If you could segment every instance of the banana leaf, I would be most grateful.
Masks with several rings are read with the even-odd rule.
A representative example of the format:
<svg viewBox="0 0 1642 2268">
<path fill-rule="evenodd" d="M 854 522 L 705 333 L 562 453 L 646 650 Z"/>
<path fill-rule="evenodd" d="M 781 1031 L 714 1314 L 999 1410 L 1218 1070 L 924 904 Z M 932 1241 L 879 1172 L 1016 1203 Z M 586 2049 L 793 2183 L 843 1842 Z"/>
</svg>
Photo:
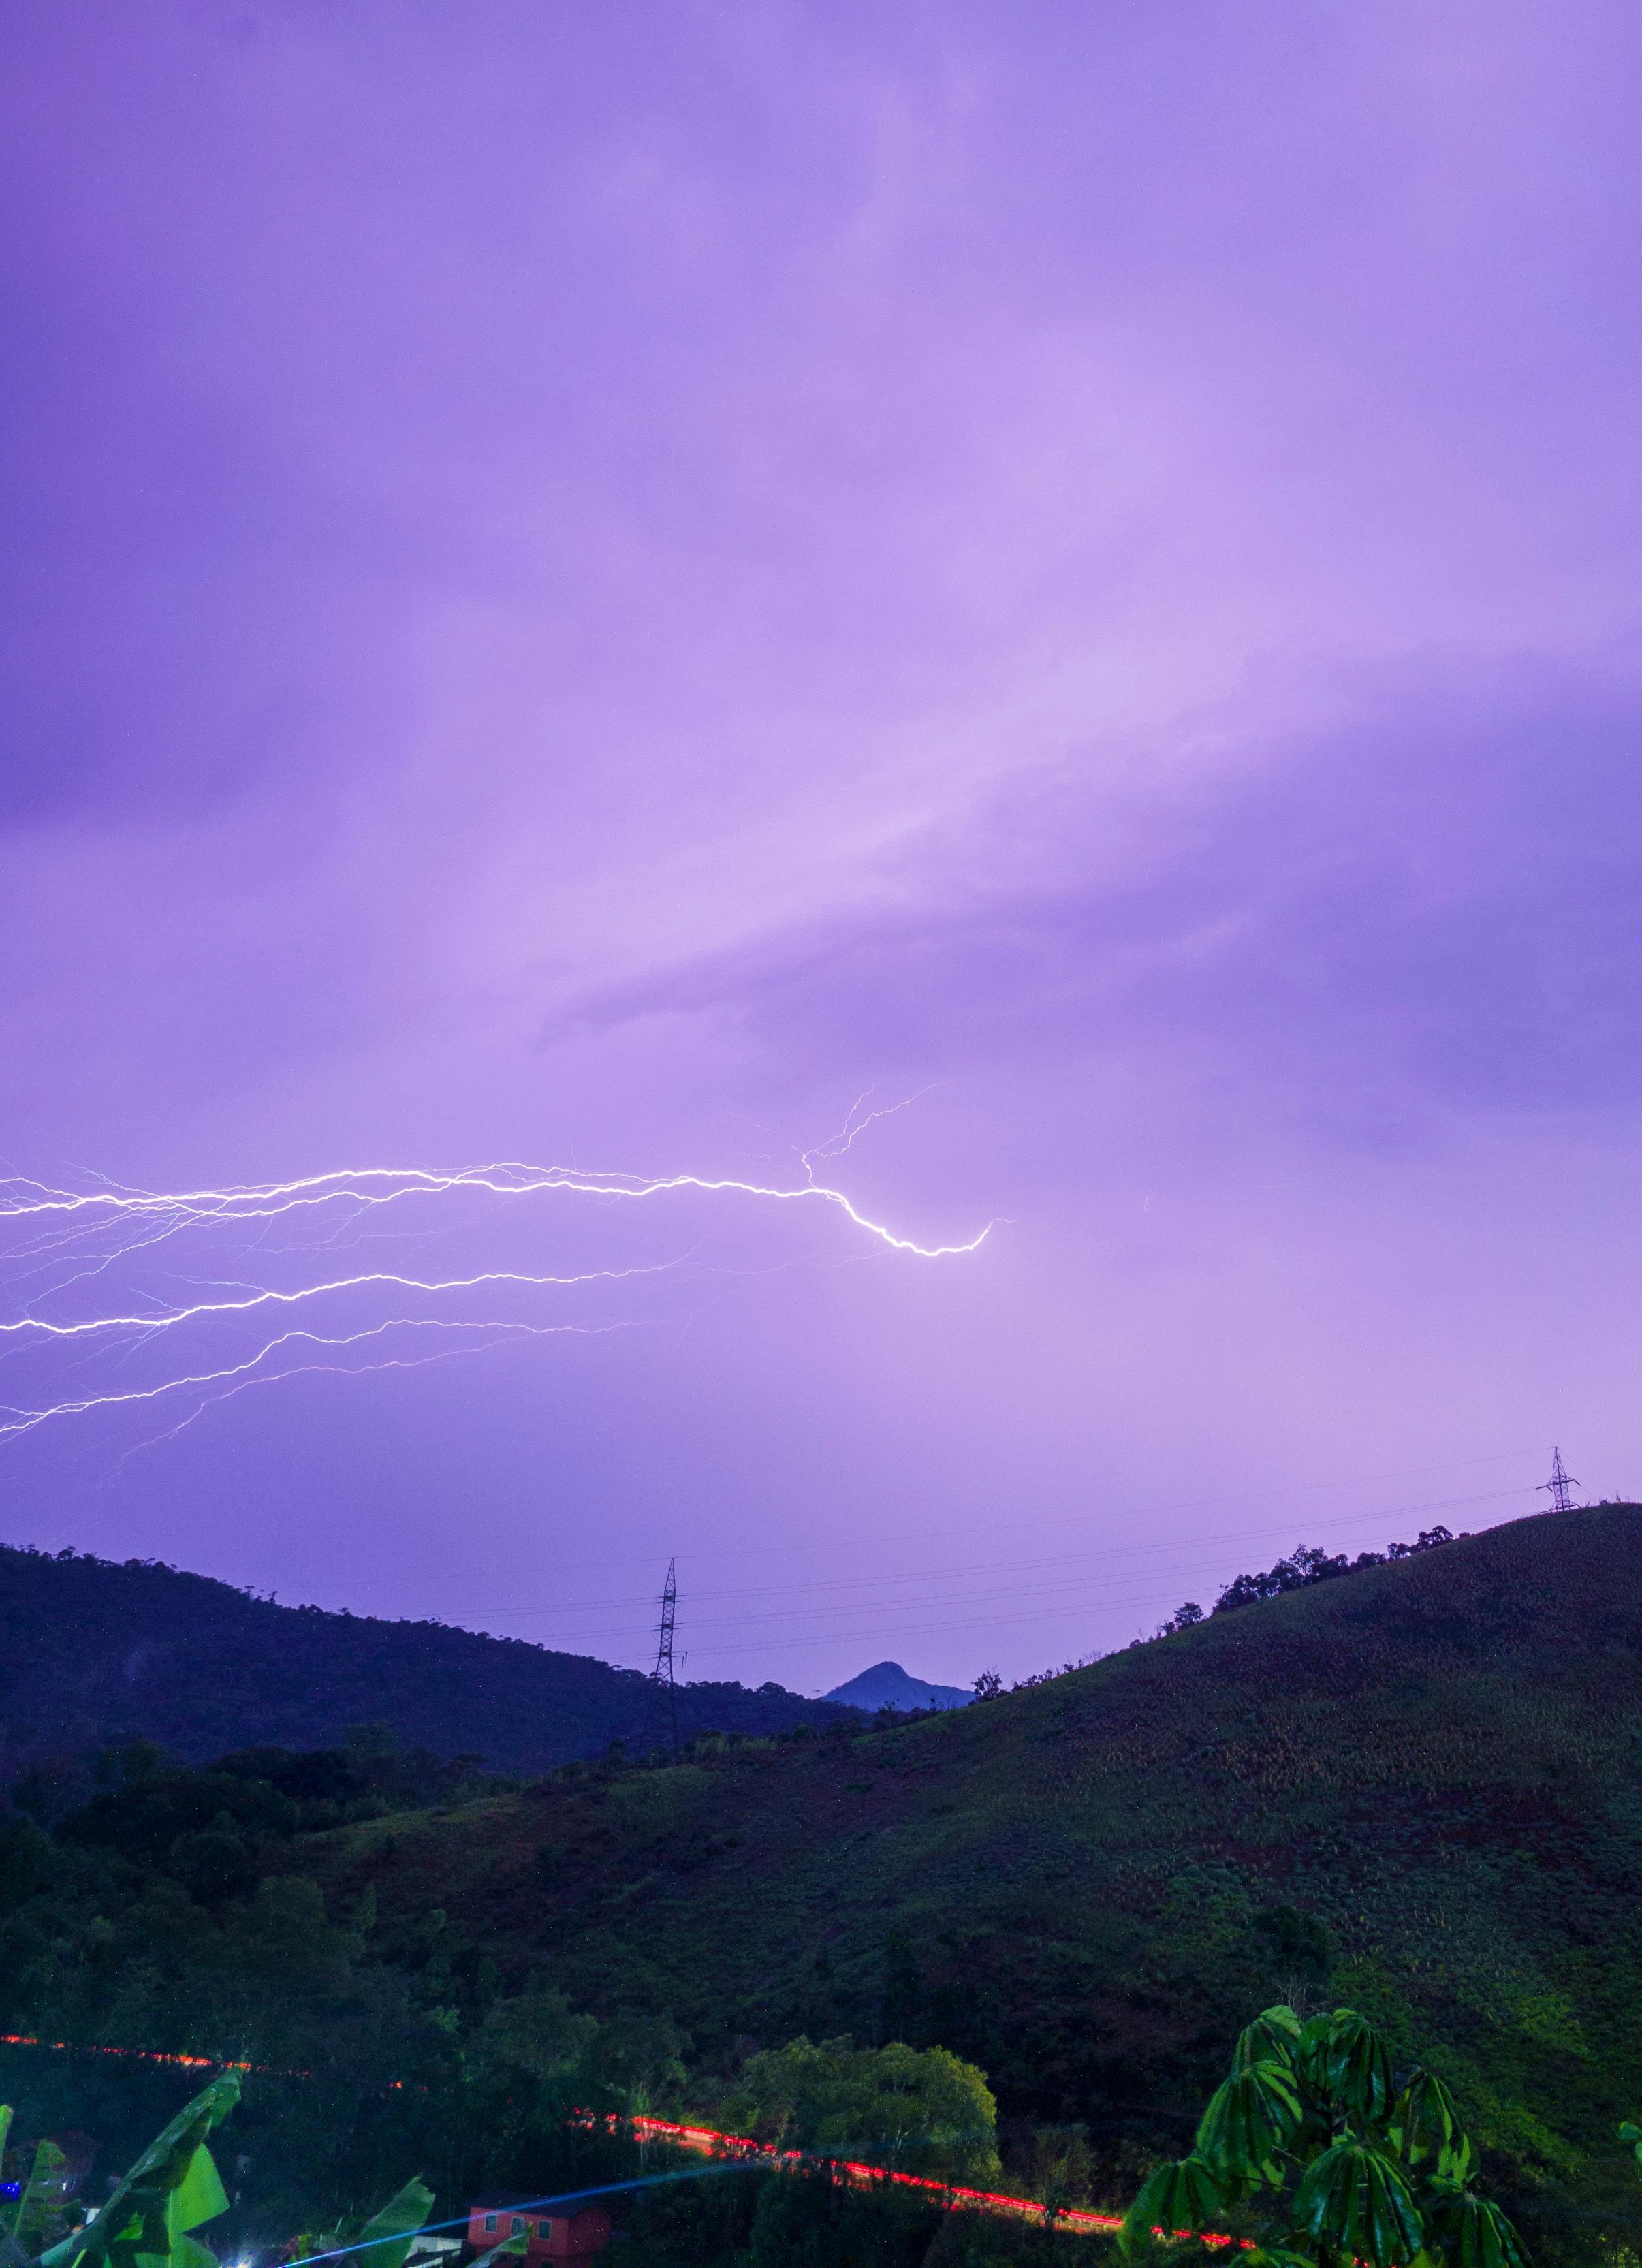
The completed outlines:
<svg viewBox="0 0 1642 2268">
<path fill-rule="evenodd" d="M 35 2268 L 90 2268 L 107 2259 L 110 2268 L 136 2268 L 143 2257 L 173 2263 L 173 2268 L 203 2268 L 211 2256 L 187 2236 L 187 2228 L 223 2208 L 217 2205 L 173 2228 L 171 2219 L 171 2193 L 182 2189 L 187 2196 L 179 2211 L 188 2216 L 208 2197 L 223 2194 L 207 2153 L 203 2166 L 195 2162 L 209 2132 L 233 2110 L 240 2094 L 239 2075 L 229 2072 L 211 2082 L 182 2110 L 134 2164 L 93 2222 L 42 2254 Z"/>
<path fill-rule="evenodd" d="M 433 2195 L 418 2177 L 413 2177 L 364 2227 L 350 2252 L 361 2268 L 401 2268 L 416 2234 L 425 2226 L 433 2204 Z M 515 2249 L 524 2250 L 522 2242 Z"/>
<path fill-rule="evenodd" d="M 1279 2003 L 1262 2012 L 1240 2035 L 1233 2054 L 1233 2067 L 1234 2073 L 1261 2061 L 1289 2062 L 1301 2033 L 1301 2022 L 1292 2007 Z"/>
<path fill-rule="evenodd" d="M 1159 2167 L 1145 2183 L 1128 2212 L 1118 2236 L 1120 2248 L 1126 2253 L 1160 2230 L 1167 2236 L 1202 2230 L 1211 2225 L 1226 2203 L 1225 2190 L 1212 2169 L 1195 2155 Z"/>
<path fill-rule="evenodd" d="M 14 2241 L 30 2250 L 44 2237 L 52 2218 L 54 2204 L 61 2203 L 61 2191 L 55 2179 L 67 2161 L 64 2154 L 48 2138 L 38 2144 L 29 2176 L 21 2190 L 11 2232 Z M 54 2199 L 54 2187 L 59 2191 Z"/>
<path fill-rule="evenodd" d="M 1309 2167 L 1295 2194 L 1293 2217 L 1297 2231 L 1371 2268 L 1397 2268 L 1412 2261 L 1424 2247 L 1425 2231 L 1421 2214 L 1397 2165 L 1383 2154 L 1357 2142 L 1340 2141 Z"/>
<path fill-rule="evenodd" d="M 1219 2176 L 1254 2181 L 1264 2178 L 1267 2163 L 1289 2143 L 1301 2122 L 1301 2104 L 1294 2075 L 1288 2064 L 1267 2060 L 1252 2063 L 1223 2084 L 1211 2099 L 1197 2129 L 1193 2154 L 1207 2162 Z"/>
<path fill-rule="evenodd" d="M 1497 2205 L 1467 2191 L 1456 2189 L 1439 2196 L 1431 2211 L 1437 2242 L 1447 2268 L 1526 2268 L 1526 2257 L 1513 2225 Z"/>
</svg>

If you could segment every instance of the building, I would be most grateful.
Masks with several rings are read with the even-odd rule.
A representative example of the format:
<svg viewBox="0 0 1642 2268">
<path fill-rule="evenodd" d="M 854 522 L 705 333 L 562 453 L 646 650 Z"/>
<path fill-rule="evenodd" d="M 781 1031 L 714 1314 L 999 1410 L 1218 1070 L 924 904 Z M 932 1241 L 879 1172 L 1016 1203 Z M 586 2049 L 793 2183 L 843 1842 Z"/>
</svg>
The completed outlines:
<svg viewBox="0 0 1642 2268">
<path fill-rule="evenodd" d="M 527 2231 L 527 2245 L 522 2258 L 529 2264 L 588 2260 L 603 2250 L 612 2235 L 609 2215 L 600 2205 L 590 2205 L 571 2213 L 545 2213 L 529 2207 L 529 2201 L 503 2194 L 480 2197 L 470 2205 L 467 2241 L 475 2252 L 483 2252 L 522 2231 Z"/>
</svg>

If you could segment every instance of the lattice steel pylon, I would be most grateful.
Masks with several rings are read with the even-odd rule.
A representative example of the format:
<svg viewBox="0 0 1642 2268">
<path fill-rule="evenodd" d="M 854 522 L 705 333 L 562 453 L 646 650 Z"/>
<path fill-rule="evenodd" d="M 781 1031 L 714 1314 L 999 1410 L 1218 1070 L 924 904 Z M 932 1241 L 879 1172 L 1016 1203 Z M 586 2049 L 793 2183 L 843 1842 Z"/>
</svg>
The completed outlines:
<svg viewBox="0 0 1642 2268">
<path fill-rule="evenodd" d="M 1575 1508 L 1570 1492 L 1572 1488 L 1578 1485 L 1578 1482 L 1565 1472 L 1558 1447 L 1554 1448 L 1551 1476 L 1547 1483 L 1540 1484 L 1540 1490 L 1550 1492 L 1552 1510 L 1561 1513 Z"/>
<path fill-rule="evenodd" d="M 646 1715 L 646 1742 L 652 1732 L 666 1728 L 674 1754 L 679 1748 L 676 1690 L 674 1673 L 674 1638 L 677 1602 L 675 1563 L 671 1557 L 660 1602 L 660 1619 L 657 1626 L 658 1646 L 656 1661 L 651 1675 L 652 1692 Z"/>
</svg>

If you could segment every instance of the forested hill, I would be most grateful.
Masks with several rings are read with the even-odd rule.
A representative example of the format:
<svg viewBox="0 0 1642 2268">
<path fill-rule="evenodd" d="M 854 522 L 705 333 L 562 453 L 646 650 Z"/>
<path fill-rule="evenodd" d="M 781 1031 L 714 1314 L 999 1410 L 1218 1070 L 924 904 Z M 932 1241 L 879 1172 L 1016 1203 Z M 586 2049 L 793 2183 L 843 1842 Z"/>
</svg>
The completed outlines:
<svg viewBox="0 0 1642 2268">
<path fill-rule="evenodd" d="M 374 1889 L 382 1948 L 413 1946 L 417 1918 L 436 1906 L 449 1918 L 444 1950 L 480 1947 L 506 1980 L 544 1972 L 587 2008 L 666 2010 L 709 2062 L 747 2043 L 850 2033 L 947 2045 L 986 2068 L 1006 2113 L 1086 2121 L 1120 2171 L 1124 2148 L 1178 2149 L 1248 2014 L 1282 1992 L 1362 2007 L 1447 2078 L 1533 2225 L 1635 2211 L 1634 2176 L 1614 2146 L 1616 2123 L 1642 2108 L 1642 1512 L 1610 1506 L 1525 1521 L 1249 1604 L 1069 1675 L 897 1728 L 705 1750 L 671 1770 L 578 1772 L 440 1817 L 364 1824 L 315 1844 L 309 1864 L 339 1896 Z"/>
<path fill-rule="evenodd" d="M 394 1622 L 264 1602 L 217 1580 L 158 1565 L 0 1547 L 0 1769 L 147 1738 L 196 1762 L 264 1743 L 309 1749 L 338 1745 L 353 1725 L 386 1723 L 405 1745 L 482 1756 L 493 1771 L 532 1771 L 601 1753 L 613 1739 L 643 1739 L 650 1692 L 644 1676 L 591 1659 L 428 1622 Z M 736 1683 L 696 1683 L 679 1690 L 680 1732 L 778 1733 L 801 1720 L 817 1726 L 850 1713 L 769 1684 L 753 1692 Z"/>
</svg>

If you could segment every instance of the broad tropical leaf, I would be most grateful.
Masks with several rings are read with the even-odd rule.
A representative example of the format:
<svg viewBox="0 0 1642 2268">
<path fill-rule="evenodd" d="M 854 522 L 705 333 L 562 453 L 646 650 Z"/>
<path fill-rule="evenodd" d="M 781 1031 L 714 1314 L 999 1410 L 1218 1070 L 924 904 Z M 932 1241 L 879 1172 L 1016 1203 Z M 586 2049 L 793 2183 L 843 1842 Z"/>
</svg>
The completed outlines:
<svg viewBox="0 0 1642 2268">
<path fill-rule="evenodd" d="M 1294 2219 L 1298 2231 L 1374 2268 L 1395 2268 L 1412 2261 L 1424 2246 L 1423 2220 L 1398 2166 L 1382 2154 L 1359 2143 L 1344 2140 L 1328 2150 L 1309 2167 L 1294 2197 Z"/>
<path fill-rule="evenodd" d="M 170 2196 L 193 2176 L 202 2183 L 208 2177 L 194 2163 L 208 2133 L 237 2103 L 240 2089 L 238 2073 L 227 2073 L 212 2081 L 182 2110 L 140 2156 L 93 2222 L 41 2255 L 36 2268 L 71 2268 L 76 2262 L 92 2264 L 107 2258 L 113 2268 L 135 2268 L 139 2255 L 169 2261 L 184 2232 L 173 2229 L 170 2220 Z M 205 2250 L 188 2241 L 173 2268 L 202 2268 L 195 2256 Z M 214 2166 L 208 2179 L 215 2182 Z"/>
<path fill-rule="evenodd" d="M 1633 2146 L 1639 2168 L 1642 2169 L 1642 2129 L 1628 2121 L 1622 2124 L 1618 2130 L 1620 2139 Z"/>
<path fill-rule="evenodd" d="M 1337 2008 L 1329 2015 L 1312 2019 L 1303 2028 L 1294 2053 L 1295 2065 L 1311 2087 L 1354 2115 L 1377 2123 L 1384 2119 L 1392 2106 L 1395 2092 L 1389 2055 L 1383 2043 L 1361 2014 L 1350 2008 Z"/>
<path fill-rule="evenodd" d="M 1440 2180 L 1462 2183 L 1472 2163 L 1472 2147 L 1461 2125 L 1453 2097 L 1442 2081 L 1428 2071 L 1416 2069 L 1393 2109 L 1388 2132 L 1394 2148 L 1411 2165 L 1434 2154 L 1434 2172 Z"/>
<path fill-rule="evenodd" d="M 1209 2102 L 1197 2133 L 1193 2154 L 1206 2161 L 1219 2176 L 1229 2175 L 1243 2180 L 1260 2180 L 1270 2160 L 1289 2142 L 1300 2124 L 1301 2108 L 1296 2080 L 1288 2064 L 1267 2060 L 1250 2064 L 1223 2084 Z"/>
<path fill-rule="evenodd" d="M 1526 2257 L 1513 2225 L 1497 2205 L 1467 2191 L 1454 2190 L 1439 2197 L 1432 2209 L 1432 2220 L 1445 2263 L 1454 2268 L 1526 2268 Z"/>
<path fill-rule="evenodd" d="M 1301 2033 L 1301 2022 L 1292 2007 L 1279 2003 L 1262 2012 L 1241 2034 L 1233 2058 L 1233 2072 L 1241 2071 L 1255 2063 L 1263 2061 L 1289 2062 Z"/>
<path fill-rule="evenodd" d="M 401 2268 L 415 2235 L 426 2223 L 433 2204 L 433 2195 L 418 2177 L 414 2177 L 378 2212 L 361 2232 L 352 2256 L 359 2268 Z M 496 2250 L 504 2252 L 514 2242 L 512 2238 Z M 526 2248 L 522 2242 L 514 2249 L 521 2251 Z"/>
<path fill-rule="evenodd" d="M 179 2180 L 167 2196 L 167 2225 L 173 2236 L 184 2234 L 228 2209 L 230 2201 L 221 2182 L 210 2150 L 202 2142 L 188 2160 Z"/>
<path fill-rule="evenodd" d="M 11 2235 L 18 2242 L 32 2250 L 45 2234 L 55 2203 L 60 2201 L 60 2187 L 56 2179 L 67 2160 L 59 2147 L 48 2139 L 39 2142 L 27 2181 L 21 2189 Z"/>
<path fill-rule="evenodd" d="M 1210 2226 L 1225 2204 L 1225 2190 L 1211 2168 L 1195 2155 L 1159 2167 L 1141 2189 L 1125 2218 L 1119 2237 L 1120 2246 L 1126 2251 L 1157 2229 L 1167 2235 L 1200 2230 Z"/>
<path fill-rule="evenodd" d="M 217 2257 L 204 2245 L 185 2233 L 180 2233 L 173 2238 L 166 2268 L 221 2268 Z"/>
</svg>

